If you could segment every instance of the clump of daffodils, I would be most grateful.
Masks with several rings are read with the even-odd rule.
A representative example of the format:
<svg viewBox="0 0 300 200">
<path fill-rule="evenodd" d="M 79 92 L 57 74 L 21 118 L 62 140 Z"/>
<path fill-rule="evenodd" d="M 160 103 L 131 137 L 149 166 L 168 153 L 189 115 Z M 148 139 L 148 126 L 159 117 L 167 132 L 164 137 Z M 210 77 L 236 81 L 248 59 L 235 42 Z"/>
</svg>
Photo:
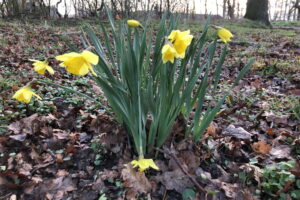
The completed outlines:
<svg viewBox="0 0 300 200">
<path fill-rule="evenodd" d="M 208 25 L 206 25 L 201 37 L 195 39 L 190 30 L 180 31 L 174 26 L 175 22 L 171 20 L 168 28 L 164 17 L 160 24 L 154 47 L 148 41 L 152 41 L 147 35 L 147 26 L 143 26 L 138 20 L 127 20 L 127 26 L 121 25 L 117 31 L 112 24 L 112 39 L 108 37 L 106 30 L 102 29 L 105 41 L 101 42 L 91 28 L 86 27 L 88 36 L 84 38 L 86 44 L 92 44 L 96 51 L 71 52 L 56 56 L 56 60 L 61 61 L 60 66 L 65 68 L 68 73 L 79 76 L 92 74 L 91 78 L 102 88 L 115 118 L 119 122 L 124 125 L 134 144 L 139 159 L 129 162 L 132 166 L 142 172 L 150 168 L 160 170 L 152 159 L 145 159 L 143 155 L 150 153 L 156 147 L 161 147 L 166 140 L 179 114 L 185 110 L 187 117 L 194 106 L 195 102 L 203 102 L 208 85 L 208 72 L 213 68 L 212 64 L 215 57 L 216 39 L 207 46 L 209 50 L 205 52 L 205 59 L 200 59 L 203 52 Z M 199 138 L 199 136 L 208 126 L 221 106 L 225 98 L 219 100 L 216 107 L 208 109 L 202 116 L 202 103 L 197 104 L 197 116 L 192 127 L 194 138 Z M 12 96 L 19 101 L 29 103 L 33 96 L 39 100 L 43 99 L 28 86 L 24 86 Z M 47 61 L 32 60 L 34 69 L 39 74 L 44 75 L 45 73 L 54 74 L 53 68 L 49 66 Z M 217 34 L 224 43 L 229 42 L 233 35 L 226 29 L 218 27 Z M 93 100 L 92 97 L 64 86 L 60 86 L 53 83 L 49 83 L 83 96 Z M 200 85 L 195 84 L 203 72 L 206 72 Z M 146 127 L 146 121 L 150 115 L 151 119 L 150 128 Z M 221 67 L 224 61 L 221 57 L 217 67 Z M 221 56 L 225 56 L 226 47 L 223 52 Z M 109 19 L 114 24 L 112 15 Z M 93 99 L 96 103 L 100 104 L 97 99 Z M 47 83 L 41 79 L 39 83 Z M 191 70 L 186 66 L 191 64 Z M 218 80 L 218 75 L 214 81 Z M 220 68 L 214 70 L 217 72 Z"/>
</svg>

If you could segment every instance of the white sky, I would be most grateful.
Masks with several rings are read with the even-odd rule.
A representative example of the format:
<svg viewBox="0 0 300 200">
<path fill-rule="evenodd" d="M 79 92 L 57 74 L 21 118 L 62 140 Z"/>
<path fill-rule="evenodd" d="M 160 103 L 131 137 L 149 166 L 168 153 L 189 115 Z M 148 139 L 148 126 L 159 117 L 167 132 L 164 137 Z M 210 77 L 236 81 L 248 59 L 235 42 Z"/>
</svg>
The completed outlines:
<svg viewBox="0 0 300 200">
<path fill-rule="evenodd" d="M 223 0 L 207 0 L 207 7 L 208 13 L 217 14 L 217 10 L 219 15 L 222 15 L 223 9 Z M 205 0 L 195 0 L 196 6 L 195 4 L 196 9 L 196 13 L 201 13 L 201 14 L 205 13 L 205 8 L 204 4 Z M 236 10 L 237 8 L 237 4 L 239 4 L 242 16 L 243 15 L 244 15 L 246 11 L 246 8 L 247 0 L 236 0 Z M 271 15 L 273 15 L 275 11 L 275 7 L 276 1 L 278 1 L 280 5 L 283 0 L 269 0 L 270 7 L 270 11 Z M 190 0 L 191 3 L 190 3 L 192 6 L 193 0 Z M 218 8 L 217 6 L 218 3 Z M 284 1 L 285 3 L 285 0 Z"/>
</svg>

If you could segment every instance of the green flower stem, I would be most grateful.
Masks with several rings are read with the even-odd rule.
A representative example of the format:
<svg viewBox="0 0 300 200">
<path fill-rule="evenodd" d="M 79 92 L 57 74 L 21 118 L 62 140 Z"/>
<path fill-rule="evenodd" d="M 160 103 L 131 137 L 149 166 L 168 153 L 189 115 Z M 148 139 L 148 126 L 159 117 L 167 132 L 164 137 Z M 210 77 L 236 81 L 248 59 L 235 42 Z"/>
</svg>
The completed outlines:
<svg viewBox="0 0 300 200">
<path fill-rule="evenodd" d="M 106 106 L 105 106 L 98 101 L 91 97 L 83 93 L 68 87 L 57 84 L 49 81 L 43 80 L 35 80 L 36 83 L 40 83 L 44 84 L 51 85 L 61 88 L 67 91 L 69 91 L 76 94 L 80 95 L 92 101 L 93 102 L 94 102 L 100 107 L 106 111 L 109 115 L 114 116 L 109 110 L 110 109 Z"/>
</svg>

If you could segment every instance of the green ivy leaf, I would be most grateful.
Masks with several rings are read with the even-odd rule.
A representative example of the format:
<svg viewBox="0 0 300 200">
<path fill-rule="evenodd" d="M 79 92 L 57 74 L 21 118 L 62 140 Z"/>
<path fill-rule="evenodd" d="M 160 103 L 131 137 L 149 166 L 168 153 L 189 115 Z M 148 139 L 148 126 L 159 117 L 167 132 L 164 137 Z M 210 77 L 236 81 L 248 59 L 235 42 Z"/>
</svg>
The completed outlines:
<svg viewBox="0 0 300 200">
<path fill-rule="evenodd" d="M 296 185 L 300 190 L 300 180 L 298 180 L 296 181 Z"/>
<path fill-rule="evenodd" d="M 185 189 L 182 194 L 182 196 L 183 200 L 192 200 L 196 198 L 196 194 L 194 190 L 192 189 Z"/>
<path fill-rule="evenodd" d="M 291 191 L 291 197 L 296 199 L 300 199 L 300 190 L 295 190 Z"/>
</svg>

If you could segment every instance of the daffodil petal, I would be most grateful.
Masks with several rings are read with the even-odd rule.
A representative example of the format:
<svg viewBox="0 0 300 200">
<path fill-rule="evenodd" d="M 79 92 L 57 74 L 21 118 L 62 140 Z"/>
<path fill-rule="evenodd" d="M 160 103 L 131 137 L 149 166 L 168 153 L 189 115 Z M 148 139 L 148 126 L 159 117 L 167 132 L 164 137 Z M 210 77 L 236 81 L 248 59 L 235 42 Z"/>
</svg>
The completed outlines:
<svg viewBox="0 0 300 200">
<path fill-rule="evenodd" d="M 142 172 L 149 168 L 150 167 L 154 169 L 159 170 L 159 169 L 152 159 L 147 159 L 141 158 L 143 159 L 135 160 L 131 161 L 131 165 L 134 167 L 132 168 L 139 167 L 139 171 Z"/>
<path fill-rule="evenodd" d="M 32 59 L 28 59 L 29 61 L 34 62 L 41 62 L 38 60 Z"/>
<path fill-rule="evenodd" d="M 217 33 L 220 39 L 225 43 L 227 43 L 227 42 L 231 41 L 231 37 L 233 37 L 233 34 L 228 30 L 224 28 L 219 28 L 221 29 L 218 29 Z"/>
<path fill-rule="evenodd" d="M 42 100 L 42 98 L 38 95 L 36 93 L 32 92 L 32 96 L 33 94 L 37 99 Z"/>
<path fill-rule="evenodd" d="M 47 66 L 46 69 L 52 76 L 55 72 L 53 68 L 49 66 Z"/>
<path fill-rule="evenodd" d="M 18 99 L 22 94 L 23 90 L 21 89 L 17 91 L 12 97 L 13 98 Z"/>
<path fill-rule="evenodd" d="M 150 167 L 156 170 L 159 170 L 159 168 L 154 162 L 152 159 L 150 159 L 149 164 Z"/>
<path fill-rule="evenodd" d="M 174 59 L 177 53 L 176 51 L 173 47 L 168 44 L 167 44 L 163 46 L 162 51 L 162 57 L 163 63 L 165 63 L 169 61 L 172 63 L 174 63 Z"/>
<path fill-rule="evenodd" d="M 89 69 L 94 76 L 98 76 L 97 75 L 94 70 L 92 66 L 90 64 Z"/>
<path fill-rule="evenodd" d="M 68 53 L 58 56 L 56 56 L 55 59 L 59 61 L 66 61 L 72 59 L 72 58 L 80 56 L 80 54 L 75 52 L 70 52 L 72 53 Z"/>
<path fill-rule="evenodd" d="M 168 39 L 170 39 L 172 43 L 174 41 L 176 37 L 179 32 L 178 30 L 173 30 L 168 37 Z"/>
<path fill-rule="evenodd" d="M 30 102 L 30 101 L 32 97 L 33 93 L 29 91 L 27 91 L 22 94 L 24 99 L 26 102 L 26 103 Z"/>
<path fill-rule="evenodd" d="M 45 73 L 46 68 L 43 66 L 39 65 L 35 65 L 34 67 L 34 71 L 35 71 L 40 74 L 42 75 L 46 74 Z"/>
<path fill-rule="evenodd" d="M 76 75 L 85 75 L 89 72 L 89 68 L 88 64 L 82 56 L 78 56 L 71 59 L 67 60 L 62 63 L 65 67 L 66 65 L 66 70 L 70 73 Z"/>
<path fill-rule="evenodd" d="M 95 54 L 89 51 L 86 51 L 86 50 L 81 53 L 81 54 L 87 62 L 88 62 L 94 65 L 97 65 L 99 61 L 99 57 Z"/>
</svg>

